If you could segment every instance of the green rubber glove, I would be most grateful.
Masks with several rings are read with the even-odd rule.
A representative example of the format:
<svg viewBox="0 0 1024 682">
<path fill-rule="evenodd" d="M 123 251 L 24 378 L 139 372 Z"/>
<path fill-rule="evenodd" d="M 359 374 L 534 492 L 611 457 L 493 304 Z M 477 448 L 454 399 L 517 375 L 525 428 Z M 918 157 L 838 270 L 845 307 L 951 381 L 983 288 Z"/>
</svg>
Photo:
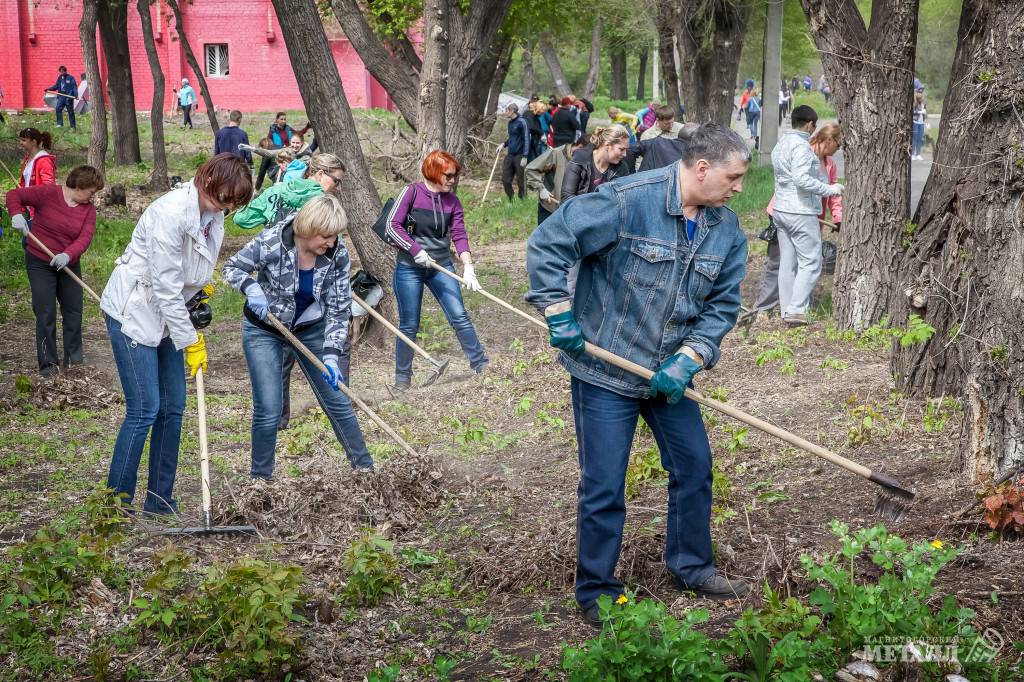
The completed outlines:
<svg viewBox="0 0 1024 682">
<path fill-rule="evenodd" d="M 581 329 L 571 310 L 548 316 L 547 319 L 550 345 L 565 351 L 574 359 L 578 359 L 584 352 L 585 344 Z"/>
<path fill-rule="evenodd" d="M 652 397 L 664 394 L 668 403 L 673 405 L 679 402 L 684 396 L 685 391 L 694 375 L 704 367 L 683 353 L 677 353 L 662 363 L 658 370 L 652 377 L 650 382 Z"/>
</svg>

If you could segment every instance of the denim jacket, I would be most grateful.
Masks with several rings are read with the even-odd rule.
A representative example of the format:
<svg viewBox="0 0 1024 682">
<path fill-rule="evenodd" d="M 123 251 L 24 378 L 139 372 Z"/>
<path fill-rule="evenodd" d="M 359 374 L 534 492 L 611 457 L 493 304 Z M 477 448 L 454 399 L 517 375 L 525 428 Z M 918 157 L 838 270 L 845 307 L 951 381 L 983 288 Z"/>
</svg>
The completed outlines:
<svg viewBox="0 0 1024 682">
<path fill-rule="evenodd" d="M 701 208 L 693 243 L 688 242 L 679 186 L 679 162 L 663 168 L 636 174 L 599 187 L 597 191 L 566 202 L 533 232 L 528 241 L 527 266 L 531 285 L 525 299 L 539 309 L 568 300 L 567 273 L 572 263 L 581 260 L 572 308 L 587 341 L 654 371 L 685 344 L 704 357 L 706 369 L 718 363 L 722 338 L 736 323 L 740 301 L 740 284 L 745 274 L 747 242 L 736 215 L 727 208 Z M 630 397 L 649 397 L 648 381 L 586 354 L 575 360 L 560 352 L 559 360 L 574 377 Z"/>
</svg>

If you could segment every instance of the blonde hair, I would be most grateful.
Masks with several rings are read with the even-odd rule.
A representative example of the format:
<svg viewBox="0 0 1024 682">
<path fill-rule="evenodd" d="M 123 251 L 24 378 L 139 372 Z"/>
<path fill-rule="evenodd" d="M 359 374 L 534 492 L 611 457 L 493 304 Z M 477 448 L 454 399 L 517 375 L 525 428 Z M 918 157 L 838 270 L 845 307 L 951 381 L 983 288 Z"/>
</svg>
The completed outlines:
<svg viewBox="0 0 1024 682">
<path fill-rule="evenodd" d="M 529 107 L 533 114 L 540 115 L 547 111 L 547 105 L 541 101 L 537 100 L 530 103 Z"/>
<path fill-rule="evenodd" d="M 306 202 L 298 212 L 293 222 L 293 228 L 295 236 L 305 238 L 311 238 L 317 235 L 327 237 L 340 235 L 348 226 L 348 221 L 346 213 L 339 199 L 331 194 L 323 194 Z"/>
<path fill-rule="evenodd" d="M 606 126 L 596 128 L 590 136 L 590 142 L 596 149 L 607 144 L 612 144 L 624 140 L 628 142 L 629 138 L 629 133 L 624 125 L 616 123 Z"/>
<path fill-rule="evenodd" d="M 280 164 L 285 163 L 291 163 L 295 158 L 294 152 L 289 149 L 283 149 L 277 152 L 275 157 L 275 161 Z"/>
<path fill-rule="evenodd" d="M 826 141 L 832 141 L 838 146 L 842 146 L 842 132 L 840 126 L 836 123 L 827 123 L 816 131 L 809 141 L 810 144 Z"/>
<path fill-rule="evenodd" d="M 326 173 L 330 173 L 338 168 L 344 172 L 348 171 L 339 157 L 331 153 L 324 152 L 315 154 L 310 158 L 307 169 L 304 175 L 305 178 L 311 178 L 318 172 L 322 171 Z"/>
</svg>

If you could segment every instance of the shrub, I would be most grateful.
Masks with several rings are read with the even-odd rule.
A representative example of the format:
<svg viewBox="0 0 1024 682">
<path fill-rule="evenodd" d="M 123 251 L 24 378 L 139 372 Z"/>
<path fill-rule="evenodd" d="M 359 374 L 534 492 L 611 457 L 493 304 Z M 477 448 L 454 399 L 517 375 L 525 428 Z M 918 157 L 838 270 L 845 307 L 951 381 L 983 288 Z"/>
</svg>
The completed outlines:
<svg viewBox="0 0 1024 682">
<path fill-rule="evenodd" d="M 346 551 L 344 557 L 345 566 L 350 572 L 344 593 L 350 603 L 359 606 L 373 606 L 380 603 L 384 598 L 397 596 L 402 587 L 402 582 L 398 572 L 399 562 L 394 550 L 394 543 L 385 539 L 375 532 L 369 530 L 363 532 Z"/>
</svg>

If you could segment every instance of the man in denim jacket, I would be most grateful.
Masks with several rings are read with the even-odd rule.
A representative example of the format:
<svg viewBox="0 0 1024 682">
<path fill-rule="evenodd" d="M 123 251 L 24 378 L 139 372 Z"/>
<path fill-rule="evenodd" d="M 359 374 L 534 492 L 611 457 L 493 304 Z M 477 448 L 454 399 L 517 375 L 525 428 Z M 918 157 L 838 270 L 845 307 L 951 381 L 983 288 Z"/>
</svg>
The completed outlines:
<svg viewBox="0 0 1024 682">
<path fill-rule="evenodd" d="M 698 405 L 682 395 L 695 373 L 718 363 L 722 338 L 736 324 L 747 253 L 746 238 L 734 213 L 723 205 L 740 190 L 751 154 L 737 133 L 711 122 L 695 129 L 679 163 L 620 179 L 564 204 L 529 237 L 527 263 L 531 287 L 526 298 L 547 317 L 552 346 L 560 348 L 559 361 L 570 373 L 581 477 L 578 489 L 576 598 L 588 623 L 600 626 L 596 599 L 601 595 L 620 596 L 624 584 L 614 577 L 625 517 L 625 475 L 638 416 L 642 416 L 655 435 L 670 482 L 665 560 L 680 587 L 712 598 L 735 598 L 749 591 L 745 583 L 719 575 L 713 562 L 710 531 L 712 467 L 710 448 Z M 650 382 L 584 353 L 584 339 L 655 372 Z M 568 294 L 567 273 L 574 262 L 582 261 L 574 297 Z"/>
</svg>

